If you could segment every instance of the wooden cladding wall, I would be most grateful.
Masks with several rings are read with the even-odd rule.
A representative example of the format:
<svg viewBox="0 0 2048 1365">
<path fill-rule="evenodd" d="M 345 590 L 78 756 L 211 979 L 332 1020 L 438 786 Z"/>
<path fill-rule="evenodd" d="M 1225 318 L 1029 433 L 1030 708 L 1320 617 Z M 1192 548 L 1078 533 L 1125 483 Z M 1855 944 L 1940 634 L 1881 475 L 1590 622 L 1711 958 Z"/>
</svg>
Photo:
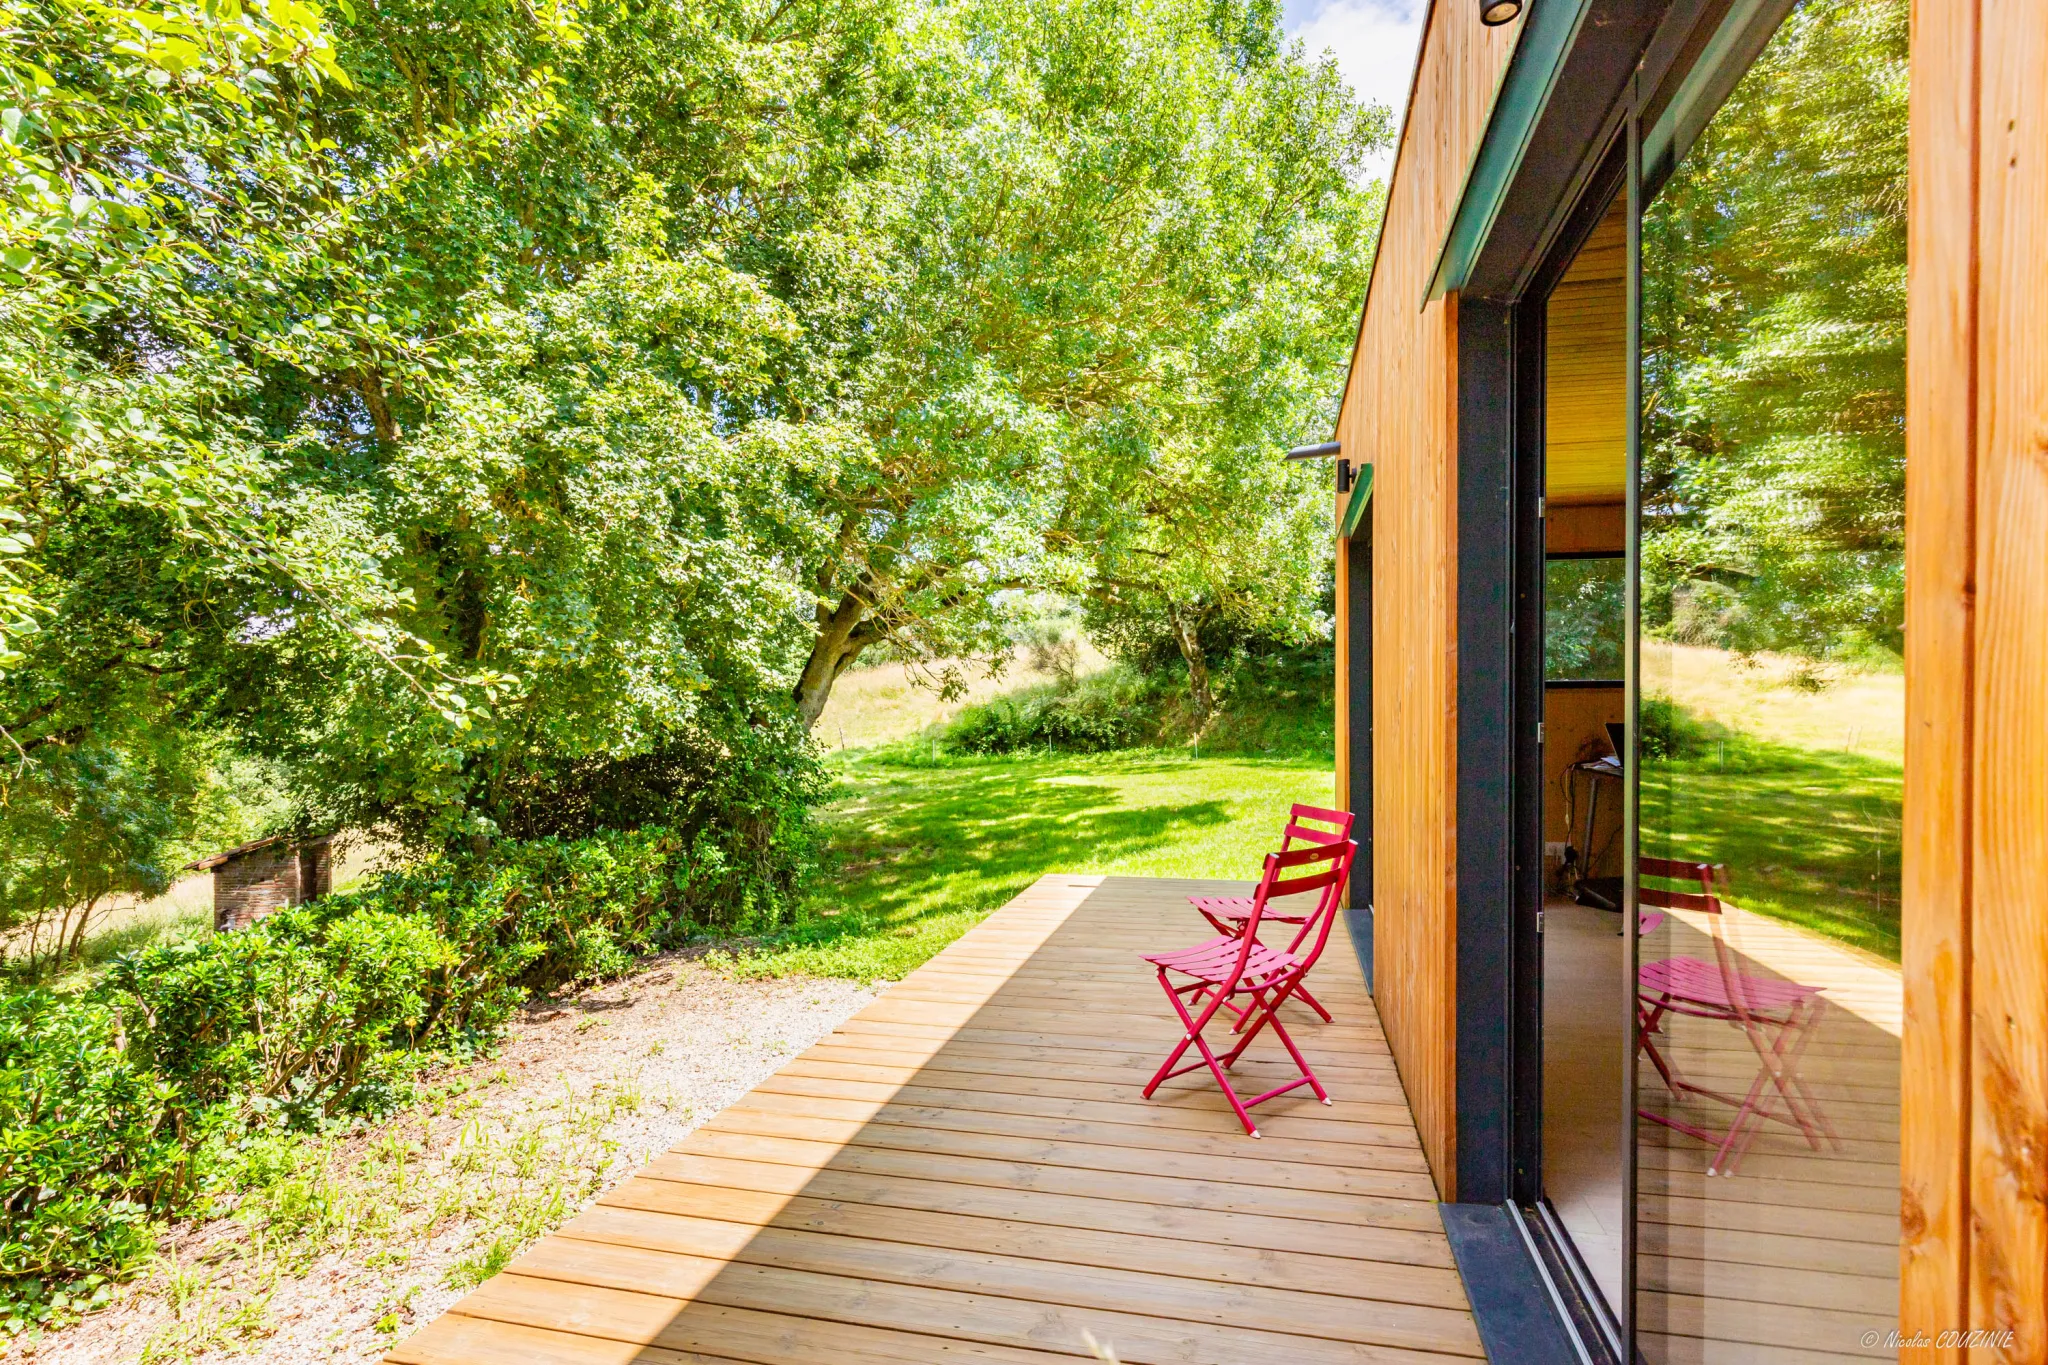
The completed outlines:
<svg viewBox="0 0 2048 1365">
<path fill-rule="evenodd" d="M 2048 299 L 2048 7 L 2039 0 L 1916 0 L 1912 42 L 1908 424 L 1907 764 L 1904 851 L 1903 1225 L 1901 1326 L 1908 1360 L 2048 1360 L 2048 669 Z M 2012 1332 L 2012 1339 L 1966 1350 L 1939 1337 L 1959 1327 Z"/>
<path fill-rule="evenodd" d="M 1437 0 L 1430 9 L 1338 431 L 1346 457 L 1373 465 L 1374 617 L 1374 897 L 1376 1002 L 1440 1192 L 1456 1199 L 1455 1049 L 1456 562 L 1456 297 L 1423 306 L 1428 280 L 1520 26 L 1484 27 L 1476 4 Z M 1347 714 L 1348 659 L 1340 659 L 1338 717 Z"/>
</svg>

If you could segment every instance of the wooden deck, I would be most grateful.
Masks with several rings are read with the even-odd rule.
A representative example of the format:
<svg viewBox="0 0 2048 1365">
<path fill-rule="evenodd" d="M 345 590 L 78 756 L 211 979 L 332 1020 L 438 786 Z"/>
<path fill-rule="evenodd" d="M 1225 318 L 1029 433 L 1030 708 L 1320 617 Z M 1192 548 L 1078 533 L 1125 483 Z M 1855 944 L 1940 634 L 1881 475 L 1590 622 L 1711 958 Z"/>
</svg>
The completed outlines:
<svg viewBox="0 0 2048 1365">
<path fill-rule="evenodd" d="M 1726 932 L 1743 972 L 1825 987 L 1829 1008 L 1799 1067 L 1842 1142 L 1815 1152 L 1793 1129 L 1768 1124 L 1733 1178 L 1706 1177 L 1709 1148 L 1702 1142 L 1647 1122 L 1640 1124 L 1638 1234 L 1643 1252 L 1638 1309 L 1642 1348 L 1659 1365 L 1820 1365 L 1891 1356 L 1881 1338 L 1898 1324 L 1900 1217 L 1899 1155 L 1901 979 L 1897 968 L 1809 933 L 1730 907 Z M 1667 1025 L 1666 1055 L 1697 1081 L 1739 1094 L 1757 1073 L 1758 1057 L 1738 1029 L 1706 1021 L 1677 1019 Z M 1643 941 L 1645 957 L 1685 954 L 1714 959 L 1704 916 L 1673 912 L 1665 927 Z M 1673 1107 L 1644 1064 L 1645 1099 L 1712 1125 L 1726 1124 L 1730 1111 L 1709 1101 Z M 1862 1345 L 1867 1333 L 1880 1335 L 1876 1346 Z"/>
<path fill-rule="evenodd" d="M 1195 942 L 1203 927 L 1183 898 L 1229 884 L 1148 879 L 1048 876 L 390 1354 L 401 1365 L 736 1361 L 796 1365 L 834 1358 L 914 1363 L 961 1360 L 1019 1365 L 1094 1357 L 1209 1365 L 1417 1362 L 1483 1358 L 1403 1094 L 1341 925 L 1311 983 L 1338 1020 L 1325 1026 L 1296 1005 L 1284 1015 L 1336 1102 L 1325 1108 L 1305 1089 L 1258 1109 L 1263 1139 L 1246 1138 L 1204 1072 L 1175 1079 L 1150 1103 L 1138 1091 L 1178 1033 L 1140 953 Z M 1264 1039 L 1241 1067 L 1251 1083 L 1288 1074 L 1279 1045 Z"/>
</svg>

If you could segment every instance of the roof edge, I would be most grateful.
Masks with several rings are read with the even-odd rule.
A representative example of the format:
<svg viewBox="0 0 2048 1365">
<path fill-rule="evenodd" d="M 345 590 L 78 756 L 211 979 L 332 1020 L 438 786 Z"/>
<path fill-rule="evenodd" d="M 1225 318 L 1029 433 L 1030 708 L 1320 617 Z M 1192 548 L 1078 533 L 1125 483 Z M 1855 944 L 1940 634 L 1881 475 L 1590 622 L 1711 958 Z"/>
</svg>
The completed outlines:
<svg viewBox="0 0 2048 1365">
<path fill-rule="evenodd" d="M 1463 286 L 1496 220 L 1507 192 L 1521 166 L 1537 123 L 1554 93 L 1559 75 L 1593 6 L 1593 0 L 1535 0 L 1498 85 L 1487 124 L 1468 165 L 1457 208 L 1447 226 L 1421 307 Z"/>
</svg>

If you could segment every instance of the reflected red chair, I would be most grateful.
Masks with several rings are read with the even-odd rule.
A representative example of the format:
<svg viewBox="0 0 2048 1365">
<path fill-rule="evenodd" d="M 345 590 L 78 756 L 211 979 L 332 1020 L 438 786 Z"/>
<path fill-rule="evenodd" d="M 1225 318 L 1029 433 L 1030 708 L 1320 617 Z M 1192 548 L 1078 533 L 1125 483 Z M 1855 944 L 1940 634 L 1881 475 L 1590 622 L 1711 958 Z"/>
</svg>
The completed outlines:
<svg viewBox="0 0 2048 1365">
<path fill-rule="evenodd" d="M 1638 1043 L 1674 1097 L 1704 1096 L 1735 1108 L 1727 1130 L 1718 1133 L 1678 1118 L 1638 1109 L 1641 1117 L 1696 1138 L 1717 1148 L 1706 1174 L 1732 1175 L 1765 1120 L 1797 1128 L 1816 1151 L 1824 1138 L 1839 1150 L 1839 1138 L 1799 1073 L 1798 1064 L 1825 1009 L 1821 988 L 1740 972 L 1722 931 L 1725 867 L 1645 857 L 1640 860 L 1641 875 L 1669 881 L 1698 883 L 1698 893 L 1640 885 L 1639 904 L 1706 914 L 1716 961 L 1684 956 L 1661 959 L 1640 965 L 1637 999 Z M 1739 1097 L 1688 1081 L 1658 1042 L 1665 1020 L 1673 1014 L 1729 1023 L 1743 1031 L 1758 1058 L 1759 1068 L 1746 1094 Z"/>
<path fill-rule="evenodd" d="M 1349 839 L 1267 855 L 1263 872 L 1240 934 L 1224 934 L 1178 952 L 1145 956 L 1184 1027 L 1184 1034 L 1141 1093 L 1149 1100 L 1164 1080 L 1207 1065 L 1250 1137 L 1260 1136 L 1248 1109 L 1307 1084 L 1325 1105 L 1330 1098 L 1276 1014 L 1283 1003 L 1298 992 L 1327 943 L 1357 846 Z M 1301 1072 L 1300 1077 L 1247 1100 L 1239 1098 L 1225 1073 L 1269 1025 Z M 1275 949 L 1260 943 L 1257 932 L 1270 901 L 1279 897 L 1320 892 L 1290 950 Z M 1228 1052 L 1217 1056 L 1202 1031 L 1227 1006 L 1236 1019 L 1237 1037 Z M 1175 1068 L 1190 1045 L 1199 1051 L 1201 1060 Z M 1306 952 L 1297 951 L 1312 938 Z"/>
<path fill-rule="evenodd" d="M 1348 841 L 1354 820 L 1354 814 L 1295 803 L 1283 832 L 1282 853 L 1290 851 L 1298 841 L 1307 845 L 1328 846 Z M 1251 912 L 1253 898 L 1224 896 L 1191 896 L 1187 899 L 1219 933 L 1233 937 L 1242 935 Z M 1299 927 L 1287 949 L 1296 952 L 1308 931 L 1309 914 L 1283 914 L 1268 910 L 1262 921 Z M 1315 1011 L 1326 1022 L 1332 1022 L 1332 1015 L 1304 987 L 1296 993 L 1302 1003 Z"/>
</svg>

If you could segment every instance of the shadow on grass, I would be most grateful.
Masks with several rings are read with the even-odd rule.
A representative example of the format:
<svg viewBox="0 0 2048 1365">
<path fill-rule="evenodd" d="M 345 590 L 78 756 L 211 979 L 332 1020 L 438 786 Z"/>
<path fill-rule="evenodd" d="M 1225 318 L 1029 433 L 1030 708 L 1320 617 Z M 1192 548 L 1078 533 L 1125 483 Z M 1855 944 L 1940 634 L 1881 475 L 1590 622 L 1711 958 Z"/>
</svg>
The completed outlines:
<svg viewBox="0 0 2048 1365">
<path fill-rule="evenodd" d="M 1898 961 L 1900 951 L 1899 907 L 1902 772 L 1895 762 L 1848 752 L 1809 749 L 1739 737 L 1735 743 L 1679 758 L 1645 760 L 1642 802 L 1645 849 L 1727 864 L 1734 903 Z"/>
<path fill-rule="evenodd" d="M 1047 872 L 1072 872 L 1188 845 L 1217 834 L 1234 819 L 1230 791 L 1217 789 L 1223 765 L 1132 753 L 1109 755 L 972 759 L 913 766 L 899 761 L 861 764 L 847 772 L 840 798 L 826 814 L 830 842 L 824 876 L 802 922 L 788 931 L 714 956 L 743 975 L 820 974 L 872 979 L 900 977 Z"/>
</svg>

